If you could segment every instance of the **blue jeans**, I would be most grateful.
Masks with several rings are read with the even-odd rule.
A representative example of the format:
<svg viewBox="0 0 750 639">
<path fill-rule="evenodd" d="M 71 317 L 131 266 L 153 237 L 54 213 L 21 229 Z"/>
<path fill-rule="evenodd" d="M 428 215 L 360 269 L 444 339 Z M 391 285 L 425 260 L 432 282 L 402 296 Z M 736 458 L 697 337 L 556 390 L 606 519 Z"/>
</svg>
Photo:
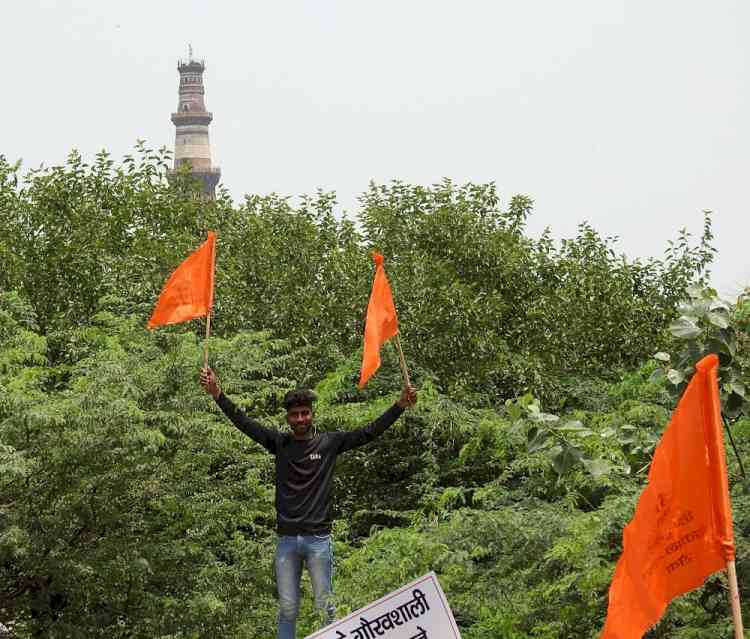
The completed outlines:
<svg viewBox="0 0 750 639">
<path fill-rule="evenodd" d="M 275 560 L 275 566 L 279 603 L 278 628 L 278 639 L 295 639 L 296 623 L 299 609 L 300 593 L 300 584 L 303 562 L 307 567 L 311 580 L 316 610 L 324 616 L 325 626 L 335 621 L 335 607 L 331 599 L 332 591 L 333 556 L 331 535 L 307 535 L 287 536 L 281 535 L 278 539 Z"/>
</svg>

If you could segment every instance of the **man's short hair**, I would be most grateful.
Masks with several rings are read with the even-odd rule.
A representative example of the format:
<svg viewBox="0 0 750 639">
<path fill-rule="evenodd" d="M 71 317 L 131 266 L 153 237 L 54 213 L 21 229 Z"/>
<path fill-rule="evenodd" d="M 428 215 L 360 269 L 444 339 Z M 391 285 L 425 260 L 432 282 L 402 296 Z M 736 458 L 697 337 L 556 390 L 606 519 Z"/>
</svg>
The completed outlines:
<svg viewBox="0 0 750 639">
<path fill-rule="evenodd" d="M 287 411 L 294 406 L 307 406 L 312 408 L 313 402 L 317 399 L 315 394 L 308 388 L 297 388 L 286 393 L 283 399 L 283 406 Z"/>
</svg>

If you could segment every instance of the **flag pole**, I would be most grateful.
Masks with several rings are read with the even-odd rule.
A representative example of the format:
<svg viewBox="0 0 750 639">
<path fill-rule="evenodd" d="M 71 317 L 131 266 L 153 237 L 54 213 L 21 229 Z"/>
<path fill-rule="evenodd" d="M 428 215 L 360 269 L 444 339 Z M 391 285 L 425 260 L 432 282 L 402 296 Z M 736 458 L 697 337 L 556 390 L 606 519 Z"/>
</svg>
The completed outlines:
<svg viewBox="0 0 750 639">
<path fill-rule="evenodd" d="M 211 272 L 210 276 L 211 288 L 209 305 L 206 317 L 206 329 L 204 345 L 204 369 L 208 369 L 208 352 L 210 332 L 211 317 L 213 308 L 214 294 L 214 285 L 216 261 L 216 254 L 215 245 L 214 245 L 211 256 Z"/>
<path fill-rule="evenodd" d="M 730 600 L 734 626 L 734 635 L 735 639 L 744 639 L 744 634 L 737 577 L 735 562 L 736 561 L 732 560 L 727 563 L 727 571 L 729 580 Z"/>
<path fill-rule="evenodd" d="M 204 369 L 208 368 L 208 351 L 210 331 L 211 317 L 211 309 L 209 309 L 206 318 L 206 330 L 204 344 L 204 348 L 203 367 Z"/>
<path fill-rule="evenodd" d="M 399 357 L 401 369 L 404 381 L 405 387 L 411 386 L 409 374 L 407 369 L 405 360 L 400 340 L 400 337 L 397 331 L 394 337 L 394 341 Z"/>
</svg>

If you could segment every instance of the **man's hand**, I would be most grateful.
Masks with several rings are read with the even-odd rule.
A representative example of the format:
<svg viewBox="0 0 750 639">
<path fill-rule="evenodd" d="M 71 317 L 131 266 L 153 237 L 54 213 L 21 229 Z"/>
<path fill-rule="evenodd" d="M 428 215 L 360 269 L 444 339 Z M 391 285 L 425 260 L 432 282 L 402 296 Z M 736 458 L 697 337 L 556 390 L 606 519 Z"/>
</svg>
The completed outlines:
<svg viewBox="0 0 750 639">
<path fill-rule="evenodd" d="M 396 402 L 398 406 L 404 409 L 414 407 L 417 401 L 417 394 L 416 390 L 413 386 L 409 385 L 403 389 L 400 397 Z"/>
<path fill-rule="evenodd" d="M 208 367 L 202 369 L 200 377 L 200 383 L 204 390 L 215 399 L 222 393 L 219 385 L 218 379 L 214 371 Z"/>
</svg>

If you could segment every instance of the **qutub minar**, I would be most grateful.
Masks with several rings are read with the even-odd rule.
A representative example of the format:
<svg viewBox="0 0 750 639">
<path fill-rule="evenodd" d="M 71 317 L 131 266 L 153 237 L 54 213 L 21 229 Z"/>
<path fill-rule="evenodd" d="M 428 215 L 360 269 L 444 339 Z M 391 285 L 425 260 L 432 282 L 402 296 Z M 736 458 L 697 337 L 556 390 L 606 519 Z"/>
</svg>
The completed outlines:
<svg viewBox="0 0 750 639">
<path fill-rule="evenodd" d="M 174 163 L 175 170 L 185 163 L 190 165 L 192 174 L 202 182 L 204 195 L 211 198 L 215 198 L 215 189 L 221 174 L 219 167 L 211 166 L 211 157 L 208 127 L 212 120 L 212 113 L 206 110 L 204 99 L 205 90 L 203 82 L 203 74 L 206 62 L 193 60 L 192 47 L 189 47 L 189 56 L 187 61 L 179 60 L 177 68 L 180 75 L 178 109 L 170 117 L 176 128 Z"/>
</svg>

